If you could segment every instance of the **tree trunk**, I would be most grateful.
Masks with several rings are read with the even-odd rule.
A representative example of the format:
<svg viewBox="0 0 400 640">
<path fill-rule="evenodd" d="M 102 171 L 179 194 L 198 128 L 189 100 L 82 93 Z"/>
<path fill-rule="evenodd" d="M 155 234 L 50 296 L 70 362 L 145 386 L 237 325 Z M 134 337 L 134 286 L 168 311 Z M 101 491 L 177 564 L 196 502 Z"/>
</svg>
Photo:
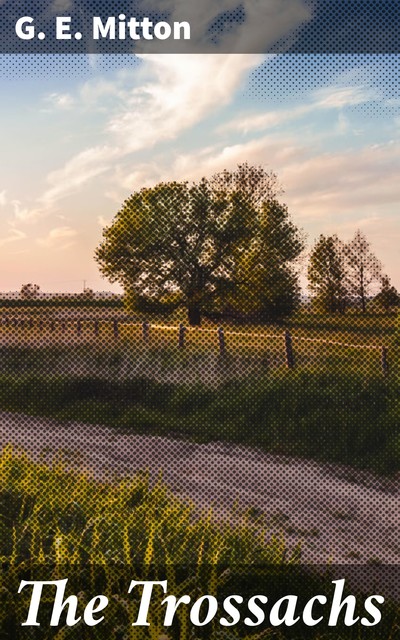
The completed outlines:
<svg viewBox="0 0 400 640">
<path fill-rule="evenodd" d="M 200 326 L 201 324 L 201 313 L 200 308 L 196 305 L 189 305 L 188 308 L 188 321 L 190 326 Z"/>
</svg>

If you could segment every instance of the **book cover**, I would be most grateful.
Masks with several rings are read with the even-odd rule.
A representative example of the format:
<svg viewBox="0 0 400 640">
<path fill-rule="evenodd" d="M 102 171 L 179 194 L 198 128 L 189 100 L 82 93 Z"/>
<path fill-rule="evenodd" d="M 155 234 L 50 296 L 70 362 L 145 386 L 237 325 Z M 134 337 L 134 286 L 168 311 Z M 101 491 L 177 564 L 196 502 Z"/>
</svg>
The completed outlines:
<svg viewBox="0 0 400 640">
<path fill-rule="evenodd" d="M 0 1 L 1 172 L 0 191 L 0 418 L 1 638 L 213 639 L 257 638 L 398 638 L 399 584 L 399 469 L 400 457 L 399 369 L 399 122 L 398 67 L 400 11 L 393 1 L 280 0 L 215 2 L 55 0 L 32 2 Z"/>
</svg>

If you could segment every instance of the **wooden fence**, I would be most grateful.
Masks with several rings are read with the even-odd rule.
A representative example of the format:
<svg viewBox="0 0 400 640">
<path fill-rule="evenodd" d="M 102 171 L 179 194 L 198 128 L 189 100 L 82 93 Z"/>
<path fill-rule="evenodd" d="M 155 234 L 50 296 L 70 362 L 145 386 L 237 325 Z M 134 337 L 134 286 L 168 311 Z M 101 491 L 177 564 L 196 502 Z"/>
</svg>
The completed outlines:
<svg viewBox="0 0 400 640">
<path fill-rule="evenodd" d="M 166 325 L 151 325 L 147 320 L 141 323 L 133 322 L 123 317 L 105 318 L 83 318 L 71 319 L 71 317 L 60 317 L 56 319 L 26 318 L 11 318 L 6 315 L 2 317 L 1 323 L 3 327 L 9 327 L 22 330 L 22 331 L 36 328 L 39 332 L 49 331 L 53 334 L 57 329 L 65 334 L 69 328 L 77 337 L 82 336 L 83 326 L 85 327 L 85 335 L 91 334 L 95 337 L 99 337 L 100 329 L 100 323 L 112 325 L 112 334 L 115 339 L 119 339 L 121 325 L 141 328 L 142 339 L 145 344 L 151 344 L 151 329 L 166 330 L 176 334 L 177 338 L 177 345 L 179 349 L 184 349 L 187 344 L 188 328 L 182 324 L 177 327 Z M 380 364 L 382 375 L 387 378 L 389 371 L 388 348 L 383 345 L 375 345 L 355 344 L 333 340 L 297 336 L 293 337 L 289 330 L 285 330 L 282 335 L 283 350 L 286 366 L 290 369 L 295 368 L 296 364 L 295 350 L 293 342 L 300 341 L 345 347 L 363 350 L 374 350 L 380 352 Z M 217 337 L 216 345 L 220 356 L 225 357 L 229 352 L 229 337 L 234 336 L 276 340 L 279 336 L 275 334 L 259 334 L 251 332 L 237 332 L 220 327 L 216 329 L 201 329 L 202 334 L 212 334 Z"/>
</svg>

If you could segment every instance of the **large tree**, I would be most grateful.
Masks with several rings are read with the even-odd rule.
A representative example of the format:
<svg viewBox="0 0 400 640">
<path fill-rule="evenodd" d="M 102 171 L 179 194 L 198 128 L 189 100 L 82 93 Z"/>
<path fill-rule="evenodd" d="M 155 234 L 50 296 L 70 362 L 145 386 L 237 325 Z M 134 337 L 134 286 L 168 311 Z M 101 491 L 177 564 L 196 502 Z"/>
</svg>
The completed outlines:
<svg viewBox="0 0 400 640">
<path fill-rule="evenodd" d="M 186 305 L 190 325 L 200 325 L 202 310 L 214 308 L 217 300 L 220 307 L 228 300 L 243 300 L 243 290 L 250 297 L 255 295 L 256 263 L 263 271 L 263 276 L 257 284 L 257 294 L 263 310 L 267 303 L 289 308 L 297 294 L 297 278 L 289 267 L 289 263 L 296 258 L 303 245 L 297 230 L 289 219 L 286 207 L 276 201 L 277 185 L 275 174 L 266 172 L 263 168 L 242 164 L 234 171 L 226 171 L 194 184 L 183 182 L 161 183 L 152 188 L 145 188 L 131 195 L 117 214 L 113 222 L 103 233 L 103 241 L 97 249 L 95 256 L 102 273 L 111 280 L 119 282 L 132 298 L 152 302 L 173 297 L 180 299 Z M 247 269 L 246 262 L 248 255 L 252 256 L 253 264 Z"/>
<path fill-rule="evenodd" d="M 361 231 L 358 229 L 353 238 L 345 247 L 346 257 L 346 266 L 347 286 L 351 299 L 357 304 L 359 304 L 363 312 L 365 312 L 367 301 L 372 292 L 372 287 L 380 284 L 382 277 L 382 264 L 372 251 L 370 243 Z"/>
<path fill-rule="evenodd" d="M 328 313 L 344 312 L 347 298 L 346 279 L 345 249 L 343 244 L 336 235 L 328 236 L 321 234 L 311 251 L 308 268 L 308 274 L 309 288 L 314 296 L 314 301 L 317 307 Z"/>
<path fill-rule="evenodd" d="M 148 300 L 156 300 L 169 293 L 179 292 L 188 310 L 189 324 L 200 325 L 202 309 L 219 291 L 233 284 L 235 253 L 243 242 L 252 236 L 256 212 L 247 195 L 239 190 L 230 192 L 213 186 L 204 178 L 199 184 L 190 185 L 186 182 L 161 183 L 152 188 L 145 188 L 131 195 L 108 228 L 103 231 L 103 241 L 98 248 L 95 255 L 102 273 L 111 280 L 121 283 L 125 290 Z"/>
</svg>

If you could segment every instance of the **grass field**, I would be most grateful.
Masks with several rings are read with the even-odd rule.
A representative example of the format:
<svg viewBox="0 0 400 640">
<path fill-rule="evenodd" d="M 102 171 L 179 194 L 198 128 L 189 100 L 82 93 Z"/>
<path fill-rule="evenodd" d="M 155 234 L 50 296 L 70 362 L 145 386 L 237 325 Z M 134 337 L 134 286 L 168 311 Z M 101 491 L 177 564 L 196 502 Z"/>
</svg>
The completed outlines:
<svg viewBox="0 0 400 640">
<path fill-rule="evenodd" d="M 178 317 L 153 319 L 145 341 L 140 319 L 130 325 L 120 320 L 117 337 L 113 320 L 104 316 L 91 319 L 75 315 L 65 327 L 51 326 L 52 316 L 40 316 L 44 325 L 39 326 L 38 316 L 31 310 L 32 327 L 28 324 L 26 307 L 16 323 L 2 324 L 0 330 L 0 409 L 108 425 L 143 433 L 153 433 L 189 438 L 199 441 L 225 440 L 256 446 L 268 451 L 332 461 L 389 473 L 400 470 L 399 347 L 395 343 L 396 315 L 366 315 L 361 323 L 359 315 L 350 313 L 338 318 L 323 318 L 304 312 L 293 319 L 289 328 L 293 337 L 295 368 L 287 369 L 283 326 L 224 325 L 225 354 L 221 355 L 217 324 L 206 321 L 202 327 L 186 329 L 184 349 L 178 347 Z M 382 376 L 381 347 L 384 343 L 388 347 L 389 375 Z"/>
<path fill-rule="evenodd" d="M 390 474 L 400 471 L 400 407 L 395 315 L 367 315 L 361 324 L 358 315 L 324 319 L 305 312 L 294 317 L 289 325 L 253 326 L 224 323 L 225 354 L 221 355 L 217 324 L 206 320 L 201 328 L 186 330 L 184 349 L 178 346 L 180 316 L 152 319 L 146 341 L 140 317 L 129 324 L 123 314 L 101 310 L 37 309 L 17 309 L 0 327 L 0 408 L 4 410 L 110 426 L 125 432 L 149 433 L 204 442 L 227 441 L 258 447 L 269 452 L 330 461 Z M 138 602 L 122 598 L 119 592 L 127 567 L 141 577 L 167 575 L 173 594 L 214 592 L 218 588 L 232 593 L 243 588 L 243 574 L 230 573 L 226 583 L 226 567 L 249 566 L 252 593 L 274 583 L 280 588 L 320 592 L 314 578 L 291 572 L 299 559 L 300 549 L 289 557 L 283 536 L 270 537 L 265 521 L 254 511 L 233 514 L 224 524 L 173 495 L 161 480 L 153 485 L 143 473 L 126 481 L 101 482 L 71 469 L 66 461 L 33 462 L 24 454 L 6 450 L 0 461 L 0 543 L 3 568 L 0 598 L 0 636 L 6 639 L 95 638 L 155 640 L 166 637 L 160 625 L 159 610 L 154 610 L 154 633 L 130 628 L 129 622 L 137 612 Z M 49 580 L 49 567 L 53 576 L 71 576 L 71 586 L 85 595 L 105 591 L 115 596 L 109 625 L 89 630 L 82 626 L 77 630 L 32 629 L 30 635 L 18 626 L 27 600 L 14 598 L 19 577 L 41 572 Z M 300 637 L 314 639 L 395 640 L 399 631 L 392 609 L 386 623 L 375 630 L 346 629 L 334 634 L 313 628 Z M 197 636 L 184 617 L 168 634 L 170 640 L 193 640 L 198 637 L 225 640 L 249 636 L 249 629 L 223 630 L 211 627 Z M 253 638 L 299 638 L 297 630 L 267 630 L 256 633 Z M 289 370 L 286 363 L 284 332 L 287 328 L 292 333 L 295 367 Z M 381 346 L 388 347 L 390 371 L 385 378 L 381 372 Z M 280 569 L 272 579 L 253 570 L 262 564 Z M 113 320 L 118 317 L 118 336 Z"/>
<path fill-rule="evenodd" d="M 55 307 L 39 313 L 34 309 L 19 309 L 11 315 L 0 314 L 3 319 L 0 330 L 0 346 L 21 346 L 38 347 L 90 345 L 103 363 L 107 360 L 121 362 L 120 375 L 144 375 L 159 381 L 197 382 L 214 384 L 229 379 L 264 374 L 267 370 L 286 367 L 285 330 L 289 330 L 292 336 L 295 365 L 300 368 L 318 368 L 323 372 L 347 371 L 375 375 L 381 371 L 382 347 L 386 347 L 392 378 L 398 375 L 398 348 L 395 343 L 397 314 L 362 314 L 351 312 L 342 317 L 319 316 L 305 311 L 299 313 L 286 325 L 245 325 L 223 323 L 225 355 L 225 365 L 221 367 L 219 325 L 206 320 L 200 328 L 184 328 L 184 348 L 178 348 L 180 323 L 185 317 L 181 312 L 169 318 L 150 318 L 146 341 L 143 335 L 142 318 L 133 318 L 103 310 L 86 311 Z M 118 322 L 118 338 L 113 318 Z M 68 357 L 64 363 L 68 369 Z M 37 354 L 38 361 L 43 359 Z"/>
<path fill-rule="evenodd" d="M 187 607 L 178 608 L 177 622 L 166 630 L 162 625 L 165 611 L 157 601 L 151 606 L 148 618 L 151 627 L 132 628 L 130 623 L 137 618 L 139 602 L 137 595 L 127 596 L 127 586 L 132 579 L 143 580 L 168 579 L 168 592 L 178 596 L 188 593 L 194 600 L 205 593 L 221 598 L 237 592 L 245 597 L 266 592 L 270 603 L 291 592 L 307 600 L 317 593 L 330 593 L 332 587 L 329 577 L 318 577 L 299 565 L 301 547 L 288 554 L 283 536 L 271 536 L 263 518 L 251 509 L 244 513 L 233 511 L 223 523 L 214 518 L 212 510 L 199 512 L 188 502 L 174 496 L 160 479 L 152 484 L 144 473 L 118 482 L 98 482 L 85 473 L 74 470 L 59 456 L 48 462 L 34 462 L 23 453 L 8 447 L 3 450 L 0 460 L 0 556 L 2 560 L 0 607 L 0 635 L 4 640 L 86 638 L 155 640 L 166 637 L 176 640 L 195 638 L 225 639 L 248 638 L 298 638 L 318 640 L 338 639 L 367 640 L 396 640 L 398 608 L 387 603 L 383 622 L 377 628 L 343 627 L 323 631 L 320 626 L 312 628 L 250 628 L 240 624 L 223 630 L 216 622 L 199 629 L 190 624 Z M 81 623 L 77 628 L 49 627 L 51 598 L 42 596 L 40 612 L 41 627 L 21 628 L 28 610 L 29 590 L 16 597 L 20 579 L 60 580 L 68 576 L 68 593 L 79 593 L 79 602 L 86 602 L 97 593 L 107 594 L 110 604 L 104 624 L 90 628 Z"/>
<path fill-rule="evenodd" d="M 391 474 L 400 470 L 400 404 L 397 384 L 388 382 L 381 377 L 366 380 L 359 376 L 299 372 L 253 379 L 227 382 L 216 390 L 204 385 L 187 385 L 155 382 L 143 377 L 120 381 L 113 381 L 86 376 L 28 375 L 1 375 L 0 380 L 0 407 L 4 410 L 95 424 L 103 424 L 135 433 L 153 434 L 190 439 L 201 442 L 222 441 L 239 443 L 257 447 L 269 452 L 331 461 Z"/>
</svg>

